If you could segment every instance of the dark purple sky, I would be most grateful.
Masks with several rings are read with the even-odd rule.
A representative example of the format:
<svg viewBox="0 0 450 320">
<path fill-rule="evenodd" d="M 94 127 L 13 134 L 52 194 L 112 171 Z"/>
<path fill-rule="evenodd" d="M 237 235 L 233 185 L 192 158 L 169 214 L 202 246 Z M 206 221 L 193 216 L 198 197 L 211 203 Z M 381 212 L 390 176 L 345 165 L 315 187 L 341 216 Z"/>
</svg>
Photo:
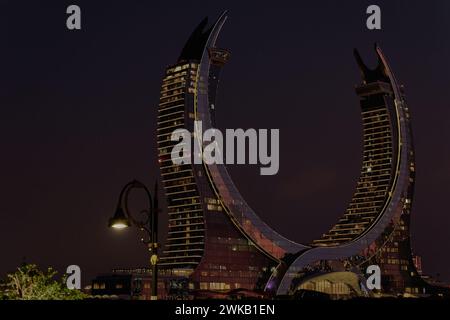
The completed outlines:
<svg viewBox="0 0 450 320">
<path fill-rule="evenodd" d="M 259 176 L 259 166 L 232 166 L 230 170 L 244 197 L 261 217 L 283 235 L 301 242 L 309 242 L 327 230 L 344 211 L 352 195 L 361 164 L 361 124 L 358 100 L 353 86 L 361 81 L 351 50 L 358 47 L 368 65 L 375 65 L 373 42 L 379 42 L 399 79 L 405 86 L 412 115 L 417 157 L 417 180 L 412 226 L 414 252 L 423 256 L 424 271 L 450 282 L 450 215 L 448 202 L 450 198 L 450 92 L 450 1 L 320 1 L 272 2 L 273 6 L 265 6 L 263 1 L 240 1 L 236 4 L 208 1 L 170 1 L 165 4 L 153 1 L 44 1 L 0 0 L 0 174 L 1 252 L 0 275 L 13 269 L 25 259 L 43 266 L 52 265 L 62 270 L 69 264 L 81 265 L 84 284 L 93 276 L 116 267 L 134 267 L 147 265 L 147 256 L 134 231 L 114 232 L 106 227 L 107 220 L 113 212 L 121 187 L 134 177 L 150 184 L 157 178 L 155 128 L 160 83 L 166 66 L 175 62 L 189 34 L 206 14 L 213 19 L 225 8 L 231 11 L 218 43 L 232 51 L 232 57 L 223 72 L 218 103 L 218 123 L 220 128 L 279 128 L 281 143 L 280 172 L 275 176 Z M 374 2 L 382 7 L 382 31 L 368 31 L 365 27 L 365 8 Z M 82 31 L 67 31 L 65 9 L 70 4 L 79 4 L 82 10 Z"/>
</svg>

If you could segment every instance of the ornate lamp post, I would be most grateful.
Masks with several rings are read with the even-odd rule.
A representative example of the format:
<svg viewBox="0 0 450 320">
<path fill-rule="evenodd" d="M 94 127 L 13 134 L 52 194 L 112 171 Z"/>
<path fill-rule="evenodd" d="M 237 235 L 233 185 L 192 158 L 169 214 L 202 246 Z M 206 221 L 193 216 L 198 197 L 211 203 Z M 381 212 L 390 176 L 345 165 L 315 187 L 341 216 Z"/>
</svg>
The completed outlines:
<svg viewBox="0 0 450 320">
<path fill-rule="evenodd" d="M 152 285 L 151 300 L 157 300 L 157 276 L 158 270 L 157 266 L 158 262 L 158 206 L 157 183 L 155 183 L 154 198 L 152 198 L 151 194 L 147 187 L 142 183 L 136 180 L 133 180 L 125 185 L 120 194 L 116 211 L 113 217 L 109 219 L 109 227 L 117 229 L 123 229 L 133 225 L 139 228 L 146 233 L 147 238 L 142 238 L 141 241 L 148 246 L 148 249 L 150 253 L 150 262 L 152 269 Z M 149 208 L 140 212 L 144 219 L 138 219 L 134 216 L 133 216 L 128 208 L 128 199 L 130 192 L 134 189 L 143 189 L 147 195 L 149 202 Z"/>
</svg>

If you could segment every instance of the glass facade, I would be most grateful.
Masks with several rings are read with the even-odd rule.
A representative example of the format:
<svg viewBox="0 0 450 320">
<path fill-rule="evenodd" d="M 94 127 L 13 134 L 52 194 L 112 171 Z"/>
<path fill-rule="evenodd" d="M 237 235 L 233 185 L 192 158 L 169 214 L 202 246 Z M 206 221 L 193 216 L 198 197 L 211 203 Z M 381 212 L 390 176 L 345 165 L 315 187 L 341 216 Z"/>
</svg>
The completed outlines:
<svg viewBox="0 0 450 320">
<path fill-rule="evenodd" d="M 336 224 L 320 239 L 314 241 L 312 245 L 321 246 L 329 246 L 338 245 L 352 240 L 363 233 L 367 228 L 371 226 L 389 200 L 389 194 L 394 178 L 397 162 L 397 126 L 393 112 L 392 97 L 393 93 L 391 87 L 388 83 L 378 81 L 373 83 L 364 84 L 356 89 L 357 93 L 360 97 L 361 110 L 363 126 L 363 162 L 360 177 L 357 183 L 356 190 L 346 211 Z"/>
<path fill-rule="evenodd" d="M 167 69 L 161 88 L 160 101 L 158 111 L 157 137 L 159 165 L 168 206 L 169 224 L 167 241 L 164 252 L 160 262 L 160 266 L 183 267 L 189 266 L 193 268 L 197 265 L 202 257 L 204 249 L 205 229 L 203 209 L 198 188 L 195 181 L 193 169 L 190 165 L 174 165 L 171 158 L 171 151 L 176 142 L 171 141 L 171 135 L 174 130 L 186 127 L 186 110 L 189 104 L 192 104 L 198 64 L 183 62 Z"/>
</svg>

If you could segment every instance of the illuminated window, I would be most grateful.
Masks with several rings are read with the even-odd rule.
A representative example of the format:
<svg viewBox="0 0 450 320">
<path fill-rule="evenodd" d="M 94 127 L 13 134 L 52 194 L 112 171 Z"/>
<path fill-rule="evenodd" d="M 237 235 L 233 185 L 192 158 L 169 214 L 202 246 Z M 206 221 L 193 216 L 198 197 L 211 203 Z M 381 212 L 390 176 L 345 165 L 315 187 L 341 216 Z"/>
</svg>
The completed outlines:
<svg viewBox="0 0 450 320">
<path fill-rule="evenodd" d="M 230 289 L 230 285 L 226 283 L 220 282 L 211 282 L 209 285 L 211 290 L 228 290 Z"/>
</svg>

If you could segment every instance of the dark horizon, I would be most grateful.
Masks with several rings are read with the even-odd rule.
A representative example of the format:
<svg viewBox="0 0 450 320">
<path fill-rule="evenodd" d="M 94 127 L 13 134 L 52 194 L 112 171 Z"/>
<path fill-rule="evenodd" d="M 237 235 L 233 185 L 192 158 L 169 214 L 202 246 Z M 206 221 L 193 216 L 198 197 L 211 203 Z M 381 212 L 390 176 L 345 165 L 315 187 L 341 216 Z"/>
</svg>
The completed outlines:
<svg viewBox="0 0 450 320">
<path fill-rule="evenodd" d="M 135 177 L 151 186 L 159 174 L 156 161 L 156 113 L 161 80 L 166 66 L 174 64 L 191 31 L 207 15 L 212 22 L 225 8 L 230 11 L 218 44 L 232 52 L 230 61 L 224 68 L 219 90 L 217 120 L 219 128 L 280 128 L 280 172 L 274 176 L 259 176 L 259 166 L 229 166 L 234 180 L 246 200 L 262 219 L 283 235 L 296 241 L 308 243 L 328 230 L 343 213 L 354 190 L 361 163 L 361 121 L 354 86 L 362 81 L 351 51 L 356 47 L 370 66 L 375 65 L 374 41 L 382 47 L 405 90 L 411 112 L 417 164 L 416 190 L 412 213 L 412 246 L 416 254 L 422 256 L 424 272 L 450 282 L 449 219 L 445 202 L 449 194 L 450 122 L 446 91 L 450 78 L 448 15 L 450 3 L 437 1 L 424 5 L 403 1 L 377 3 L 382 9 L 382 31 L 368 31 L 365 27 L 367 1 L 355 1 L 338 4 L 332 1 L 273 8 L 244 4 L 223 6 L 204 2 L 195 9 L 183 3 L 173 7 L 157 3 L 102 4 L 77 1 L 82 10 L 82 31 L 68 31 L 65 27 L 67 1 L 26 4 L 26 8 L 11 0 L 0 5 L 5 18 L 0 20 L 0 31 L 5 43 L 0 94 L 3 156 L 1 160 L 4 230 L 1 236 L 1 248 L 5 257 L 0 269 L 0 275 L 17 267 L 24 260 L 57 267 L 62 273 L 69 264 L 79 264 L 85 285 L 97 274 L 108 272 L 115 267 L 142 267 L 148 264 L 147 253 L 133 230 L 121 234 L 107 228 L 108 218 L 113 214 L 120 188 Z M 167 219 L 161 219 L 162 231 Z"/>
</svg>

